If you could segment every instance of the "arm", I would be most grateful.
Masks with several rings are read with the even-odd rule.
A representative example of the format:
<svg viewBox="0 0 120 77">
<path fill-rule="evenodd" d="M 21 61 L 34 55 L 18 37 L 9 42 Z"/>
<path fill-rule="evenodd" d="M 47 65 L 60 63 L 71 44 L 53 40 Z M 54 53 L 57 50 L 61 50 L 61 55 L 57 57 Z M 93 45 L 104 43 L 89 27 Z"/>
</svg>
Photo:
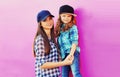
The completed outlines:
<svg viewBox="0 0 120 77">
<path fill-rule="evenodd" d="M 45 63 L 39 68 L 44 69 L 55 68 L 55 67 L 64 66 L 66 64 L 63 62 L 47 62 Z"/>
<path fill-rule="evenodd" d="M 40 68 L 43 69 L 53 68 L 62 66 L 67 65 L 73 64 L 72 63 L 72 62 L 74 58 L 72 55 L 71 58 L 67 57 L 66 58 L 64 61 L 58 62 L 47 62 L 43 64 Z"/>
<path fill-rule="evenodd" d="M 35 47 L 36 51 L 36 56 L 37 62 L 40 68 L 42 69 L 46 69 L 53 68 L 61 66 L 68 65 L 72 64 L 73 58 L 75 57 L 67 58 L 63 61 L 59 62 L 47 62 L 46 57 L 44 51 L 45 53 L 44 48 L 44 43 L 42 38 L 40 37 L 39 36 L 35 42 L 36 43 Z"/>
<path fill-rule="evenodd" d="M 72 43 L 71 50 L 70 51 L 70 55 L 74 55 L 74 53 L 77 47 L 78 43 L 78 33 L 77 26 L 73 26 L 70 30 L 70 40 Z"/>
<path fill-rule="evenodd" d="M 71 50 L 70 51 L 70 55 L 74 55 L 77 45 L 76 44 L 72 44 Z"/>
</svg>

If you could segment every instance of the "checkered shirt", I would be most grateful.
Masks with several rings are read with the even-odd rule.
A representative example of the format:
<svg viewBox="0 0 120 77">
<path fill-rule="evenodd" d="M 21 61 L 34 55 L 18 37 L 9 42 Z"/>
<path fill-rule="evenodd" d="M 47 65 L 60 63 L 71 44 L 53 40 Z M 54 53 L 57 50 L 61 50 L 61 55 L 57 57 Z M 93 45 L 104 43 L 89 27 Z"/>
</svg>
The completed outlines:
<svg viewBox="0 0 120 77">
<path fill-rule="evenodd" d="M 78 44 L 78 30 L 76 25 L 73 25 L 69 30 L 65 31 L 60 31 L 60 36 L 58 36 L 58 42 L 61 54 L 62 58 L 65 58 L 65 53 L 70 53 L 70 51 L 72 44 Z M 77 46 L 76 51 L 80 52 L 80 48 L 81 47 Z M 63 23 L 62 28 L 65 26 Z"/>
<path fill-rule="evenodd" d="M 61 74 L 60 73 L 58 66 L 57 68 L 47 69 L 40 69 L 40 66 L 47 62 L 58 62 L 58 58 L 59 60 L 58 55 L 57 48 L 56 47 L 52 40 L 47 41 L 50 42 L 51 49 L 49 54 L 47 55 L 45 55 L 44 47 L 45 49 L 43 39 L 41 35 L 38 35 L 35 41 L 34 48 L 36 54 L 35 63 L 35 73 L 36 77 L 57 77 Z"/>
</svg>

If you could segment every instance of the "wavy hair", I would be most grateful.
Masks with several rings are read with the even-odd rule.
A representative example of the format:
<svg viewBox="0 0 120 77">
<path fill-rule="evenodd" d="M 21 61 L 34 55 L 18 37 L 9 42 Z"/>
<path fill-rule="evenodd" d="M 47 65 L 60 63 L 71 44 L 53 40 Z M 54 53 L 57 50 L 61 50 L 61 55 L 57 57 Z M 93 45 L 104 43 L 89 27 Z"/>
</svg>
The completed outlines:
<svg viewBox="0 0 120 77">
<path fill-rule="evenodd" d="M 66 26 L 64 28 L 60 28 L 62 27 L 62 24 L 65 24 L 61 21 L 61 17 L 59 15 L 59 17 L 56 24 L 55 31 L 55 37 L 59 36 L 60 34 L 61 29 L 62 31 L 66 31 L 70 29 L 72 26 L 76 24 L 76 20 L 74 16 L 72 16 L 72 18 L 70 22 L 64 25 Z"/>
</svg>

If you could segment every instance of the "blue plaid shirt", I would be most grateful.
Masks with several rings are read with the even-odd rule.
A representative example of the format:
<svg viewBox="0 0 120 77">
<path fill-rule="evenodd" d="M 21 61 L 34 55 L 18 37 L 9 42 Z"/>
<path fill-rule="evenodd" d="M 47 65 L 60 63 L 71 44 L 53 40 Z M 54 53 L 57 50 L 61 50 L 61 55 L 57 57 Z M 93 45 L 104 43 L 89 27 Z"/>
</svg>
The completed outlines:
<svg viewBox="0 0 120 77">
<path fill-rule="evenodd" d="M 78 46 L 78 32 L 77 27 L 78 26 L 74 25 L 68 30 L 63 32 L 64 31 L 60 31 L 60 36 L 58 36 L 58 42 L 61 54 L 62 58 L 66 57 L 65 56 L 65 53 L 70 53 L 70 51 L 72 44 L 77 44 Z M 80 47 L 77 46 L 76 51 L 80 52 Z M 65 25 L 62 25 L 62 29 L 64 26 Z"/>
<path fill-rule="evenodd" d="M 57 68 L 47 69 L 40 69 L 40 66 L 47 62 L 58 62 L 58 58 L 59 60 L 58 55 L 57 48 L 56 47 L 52 40 L 47 41 L 50 42 L 51 49 L 49 54 L 47 55 L 45 55 L 44 47 L 45 49 L 43 39 L 41 35 L 40 35 L 38 36 L 37 37 L 35 40 L 34 48 L 36 56 L 35 61 L 35 73 L 36 77 L 57 77 L 61 74 L 60 73 L 58 66 Z"/>
</svg>

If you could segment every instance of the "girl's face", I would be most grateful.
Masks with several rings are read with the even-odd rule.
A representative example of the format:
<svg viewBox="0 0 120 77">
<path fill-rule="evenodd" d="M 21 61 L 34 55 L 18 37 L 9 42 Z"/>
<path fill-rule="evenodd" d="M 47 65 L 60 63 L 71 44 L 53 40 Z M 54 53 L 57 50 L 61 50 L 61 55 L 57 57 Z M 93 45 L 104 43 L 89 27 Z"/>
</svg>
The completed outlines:
<svg viewBox="0 0 120 77">
<path fill-rule="evenodd" d="M 51 29 L 53 27 L 54 23 L 54 22 L 51 16 L 49 16 L 43 21 L 41 21 L 41 26 L 45 29 Z"/>
<path fill-rule="evenodd" d="M 71 22 L 72 18 L 72 15 L 67 13 L 62 13 L 64 14 L 60 14 L 61 20 L 64 24 L 66 24 L 70 22 Z"/>
</svg>

